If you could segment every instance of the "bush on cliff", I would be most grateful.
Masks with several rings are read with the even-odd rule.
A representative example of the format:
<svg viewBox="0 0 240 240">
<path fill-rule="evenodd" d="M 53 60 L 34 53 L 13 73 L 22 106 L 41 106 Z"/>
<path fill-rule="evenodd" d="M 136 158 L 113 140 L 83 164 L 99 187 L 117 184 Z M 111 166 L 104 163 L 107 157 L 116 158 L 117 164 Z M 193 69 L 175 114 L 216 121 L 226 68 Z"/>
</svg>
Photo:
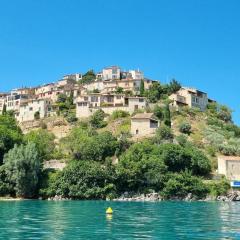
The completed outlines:
<svg viewBox="0 0 240 240">
<path fill-rule="evenodd" d="M 114 175 L 111 170 L 97 162 L 91 161 L 73 161 L 61 172 L 57 173 L 50 182 L 49 188 L 41 189 L 40 193 L 41 192 L 45 197 L 46 195 L 51 196 L 60 195 L 68 198 L 77 199 L 105 199 L 109 195 L 114 195 L 116 191 L 116 188 L 114 184 L 115 179 Z"/>
</svg>

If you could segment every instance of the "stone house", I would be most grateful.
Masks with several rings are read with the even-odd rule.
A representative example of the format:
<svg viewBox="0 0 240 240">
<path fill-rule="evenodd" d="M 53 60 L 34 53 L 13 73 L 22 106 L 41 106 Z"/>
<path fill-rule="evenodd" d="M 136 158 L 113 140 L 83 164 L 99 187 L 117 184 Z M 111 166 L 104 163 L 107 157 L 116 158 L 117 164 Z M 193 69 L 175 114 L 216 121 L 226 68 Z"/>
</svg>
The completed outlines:
<svg viewBox="0 0 240 240">
<path fill-rule="evenodd" d="M 173 94 L 169 97 L 172 101 L 172 106 L 176 107 L 183 106 L 195 107 L 200 108 L 203 112 L 206 108 L 208 103 L 208 98 L 207 93 L 205 93 L 196 89 L 192 88 L 182 87 L 179 91 Z"/>
<path fill-rule="evenodd" d="M 46 117 L 50 116 L 53 114 L 52 107 L 52 101 L 49 99 L 36 99 L 34 100 L 30 100 L 24 104 L 21 105 L 19 111 L 16 115 L 16 118 L 18 122 L 32 121 L 36 119 L 36 115 L 37 116 L 39 116 L 37 118 L 42 119 Z"/>
<path fill-rule="evenodd" d="M 153 113 L 138 113 L 131 118 L 131 133 L 133 136 L 140 137 L 147 136 L 155 134 L 156 130 L 159 126 L 160 125 L 159 120 L 155 117 Z"/>
<path fill-rule="evenodd" d="M 232 156 L 219 156 L 218 159 L 218 174 L 220 174 L 225 175 L 228 180 L 233 181 L 240 181 L 240 157 Z"/>
</svg>

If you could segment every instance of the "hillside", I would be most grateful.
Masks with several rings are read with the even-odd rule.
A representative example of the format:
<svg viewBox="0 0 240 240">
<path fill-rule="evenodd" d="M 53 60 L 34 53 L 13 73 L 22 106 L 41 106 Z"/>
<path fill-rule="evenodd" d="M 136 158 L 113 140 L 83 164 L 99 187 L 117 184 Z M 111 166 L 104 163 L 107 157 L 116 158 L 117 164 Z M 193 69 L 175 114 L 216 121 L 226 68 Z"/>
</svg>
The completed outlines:
<svg viewBox="0 0 240 240">
<path fill-rule="evenodd" d="M 11 112 L 7 112 L 0 116 L 0 196 L 7 195 L 28 198 L 52 198 L 57 195 L 64 198 L 79 199 L 96 199 L 117 198 L 126 192 L 130 194 L 153 193 L 157 192 L 164 199 L 190 199 L 196 199 L 215 198 L 220 195 L 226 194 L 229 188 L 229 183 L 223 176 L 217 176 L 217 155 L 240 155 L 240 128 L 232 123 L 231 110 L 205 98 L 205 104 L 199 105 L 202 110 L 195 107 L 175 105 L 175 92 L 182 91 L 195 95 L 200 94 L 204 100 L 204 93 L 190 89 L 182 89 L 177 82 L 173 82 L 166 86 L 156 83 L 143 93 L 149 103 L 147 107 L 135 110 L 132 114 L 125 111 L 116 109 L 111 114 L 107 114 L 101 109 L 94 111 L 90 117 L 78 119 L 73 115 L 75 110 L 72 104 L 59 110 L 58 115 L 24 123 L 18 125 Z M 136 114 L 147 112 L 157 124 L 152 131 L 145 135 L 130 134 L 132 122 L 131 117 Z M 54 166 L 65 166 L 57 163 L 66 163 L 66 168 L 54 168 Z M 152 124 L 143 126 L 150 128 Z M 50 159 L 53 165 L 47 163 Z M 50 169 L 45 168 L 50 165 Z"/>
</svg>

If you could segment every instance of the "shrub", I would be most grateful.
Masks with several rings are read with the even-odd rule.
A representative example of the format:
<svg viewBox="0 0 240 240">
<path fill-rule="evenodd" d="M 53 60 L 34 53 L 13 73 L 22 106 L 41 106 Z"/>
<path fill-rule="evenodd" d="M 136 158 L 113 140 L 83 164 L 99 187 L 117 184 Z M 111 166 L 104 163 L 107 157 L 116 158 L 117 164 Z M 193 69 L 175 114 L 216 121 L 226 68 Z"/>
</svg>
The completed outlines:
<svg viewBox="0 0 240 240">
<path fill-rule="evenodd" d="M 179 126 L 179 131 L 182 133 L 186 134 L 190 134 L 191 132 L 191 125 L 187 122 L 183 122 L 185 123 L 181 123 Z"/>
<path fill-rule="evenodd" d="M 146 141 L 145 142 L 133 144 L 124 154 L 120 156 L 119 162 L 117 166 L 118 180 L 118 188 L 120 192 L 129 191 L 143 191 L 147 188 L 155 189 L 156 191 L 161 190 L 166 179 L 166 175 L 165 174 L 167 169 L 160 157 L 157 146 L 153 145 L 150 142 Z"/>
<path fill-rule="evenodd" d="M 164 118 L 164 112 L 163 108 L 157 105 L 155 106 L 153 111 L 155 116 L 160 120 L 163 120 Z"/>
<path fill-rule="evenodd" d="M 155 141 L 156 143 L 160 143 L 164 141 L 170 141 L 170 142 L 172 141 L 174 136 L 171 129 L 167 126 L 163 125 L 159 127 L 156 131 Z"/>
<path fill-rule="evenodd" d="M 116 110 L 112 113 L 111 118 L 111 119 L 115 120 L 115 119 L 128 117 L 129 115 L 129 113 L 125 111 L 121 110 Z"/>
<path fill-rule="evenodd" d="M 208 188 L 203 182 L 201 178 L 194 176 L 190 175 L 192 174 L 188 172 L 184 172 L 180 173 L 170 174 L 169 179 L 166 183 L 165 186 L 161 192 L 162 195 L 167 199 L 176 197 L 181 199 L 185 198 L 190 192 L 195 198 L 200 199 L 206 197 L 209 191 Z"/>
<path fill-rule="evenodd" d="M 113 156 L 118 146 L 118 144 L 117 140 L 111 133 L 106 131 L 106 132 L 99 133 L 99 134 L 88 129 L 76 128 L 75 128 L 66 139 L 62 140 L 64 141 L 65 149 L 69 151 L 72 155 L 72 157 L 78 160 L 87 160 L 104 161 L 106 157 Z"/>
<path fill-rule="evenodd" d="M 77 118 L 75 115 L 75 113 L 71 113 L 69 112 L 67 116 L 67 121 L 68 123 L 72 123 L 77 122 L 78 119 Z"/>
<path fill-rule="evenodd" d="M 47 188 L 41 189 L 41 193 L 46 197 L 49 196 L 62 195 L 62 196 L 74 199 L 105 199 L 109 195 L 115 195 L 116 189 L 114 182 L 115 182 L 115 178 L 113 170 L 96 162 L 92 161 L 72 161 L 63 171 L 53 176 L 49 176 L 53 178 L 49 180 L 49 184 Z"/>
<path fill-rule="evenodd" d="M 220 180 L 210 181 L 212 182 L 208 183 L 209 191 L 210 191 L 210 195 L 214 196 L 218 197 L 216 196 L 226 195 L 229 189 L 230 189 L 230 185 L 228 181 L 224 178 Z"/>
<path fill-rule="evenodd" d="M 54 142 L 55 136 L 51 133 L 50 133 L 45 129 L 41 129 L 37 130 L 34 130 L 28 133 L 24 136 L 24 139 L 25 143 L 34 143 L 38 152 L 39 158 L 42 160 L 40 161 L 52 159 L 51 158 L 52 154 L 55 148 L 55 144 Z"/>
<path fill-rule="evenodd" d="M 103 110 L 101 109 L 98 110 L 94 113 L 93 114 L 90 119 L 90 124 L 93 126 L 91 127 L 98 128 L 102 128 L 106 126 L 107 124 L 104 120 L 105 114 Z"/>
<path fill-rule="evenodd" d="M 179 145 L 181 146 L 185 146 L 186 145 L 188 141 L 187 142 L 187 137 L 184 135 L 182 134 L 178 136 L 177 135 L 176 139 Z"/>
</svg>

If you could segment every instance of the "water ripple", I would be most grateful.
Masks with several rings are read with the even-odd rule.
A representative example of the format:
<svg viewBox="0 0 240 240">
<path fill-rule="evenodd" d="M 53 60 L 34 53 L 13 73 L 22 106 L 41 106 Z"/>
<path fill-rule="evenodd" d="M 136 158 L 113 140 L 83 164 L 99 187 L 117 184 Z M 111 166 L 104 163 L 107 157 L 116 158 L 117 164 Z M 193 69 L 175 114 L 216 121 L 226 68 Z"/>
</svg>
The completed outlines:
<svg viewBox="0 0 240 240">
<path fill-rule="evenodd" d="M 0 239 L 48 239 L 52 240 L 59 239 L 95 239 L 99 240 L 104 239 L 187 239 L 240 239 L 240 204 L 236 203 L 198 202 L 187 203 L 183 202 L 138 203 L 120 202 L 88 201 L 64 201 L 60 202 L 44 201 L 22 201 L 14 202 L 0 202 Z M 112 217 L 106 217 L 105 210 L 110 204 L 114 208 L 114 213 Z"/>
</svg>

